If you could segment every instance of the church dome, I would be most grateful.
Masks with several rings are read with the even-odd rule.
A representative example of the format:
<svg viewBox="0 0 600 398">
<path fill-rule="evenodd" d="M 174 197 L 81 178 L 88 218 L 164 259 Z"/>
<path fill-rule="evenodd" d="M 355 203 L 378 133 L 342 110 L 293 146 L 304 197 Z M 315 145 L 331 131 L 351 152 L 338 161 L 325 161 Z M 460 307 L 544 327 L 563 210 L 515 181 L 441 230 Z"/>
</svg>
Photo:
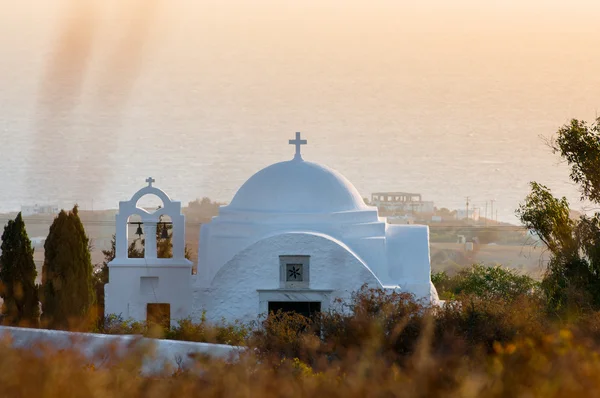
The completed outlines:
<svg viewBox="0 0 600 398">
<path fill-rule="evenodd" d="M 299 157 L 293 160 L 277 163 L 263 169 L 252 176 L 238 191 L 229 206 L 224 208 L 228 210 L 273 213 L 330 213 L 371 209 L 364 202 L 356 188 L 342 175 L 336 171 L 318 164 L 304 161 Z"/>
</svg>

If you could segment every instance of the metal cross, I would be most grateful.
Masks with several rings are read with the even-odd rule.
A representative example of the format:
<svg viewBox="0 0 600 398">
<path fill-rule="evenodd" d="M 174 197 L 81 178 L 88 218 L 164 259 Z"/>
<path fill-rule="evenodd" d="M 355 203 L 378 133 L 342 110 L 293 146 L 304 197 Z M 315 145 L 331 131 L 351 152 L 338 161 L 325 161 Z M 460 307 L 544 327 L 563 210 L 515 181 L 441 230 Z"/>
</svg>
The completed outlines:
<svg viewBox="0 0 600 398">
<path fill-rule="evenodd" d="M 297 159 L 302 160 L 301 151 L 301 145 L 305 145 L 307 144 L 307 140 L 302 140 L 301 138 L 301 134 L 300 132 L 296 132 L 296 139 L 294 140 L 289 140 L 289 144 L 291 145 L 295 145 L 296 147 L 296 151 L 294 159 Z"/>
<path fill-rule="evenodd" d="M 152 187 L 152 185 L 155 181 L 156 180 L 151 177 L 149 177 L 146 179 L 146 183 L 147 182 L 149 187 Z"/>
</svg>

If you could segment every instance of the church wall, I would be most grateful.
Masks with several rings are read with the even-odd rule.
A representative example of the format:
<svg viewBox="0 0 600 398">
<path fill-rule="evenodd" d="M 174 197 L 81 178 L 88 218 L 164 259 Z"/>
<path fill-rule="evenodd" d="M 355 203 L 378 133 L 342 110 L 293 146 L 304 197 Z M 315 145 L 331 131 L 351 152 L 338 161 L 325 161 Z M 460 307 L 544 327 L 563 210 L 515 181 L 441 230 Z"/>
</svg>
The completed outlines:
<svg viewBox="0 0 600 398">
<path fill-rule="evenodd" d="M 274 224 L 289 223 L 311 225 L 318 221 L 326 224 L 369 223 L 379 221 L 378 216 L 377 209 L 374 207 L 368 210 L 359 210 L 335 212 L 302 213 L 288 212 L 283 213 L 273 212 L 231 210 L 226 206 L 221 207 L 219 216 L 214 219 L 224 222 L 230 222 L 237 223 L 244 222 L 250 225 L 257 224 Z"/>
<path fill-rule="evenodd" d="M 227 225 L 225 229 L 221 224 L 216 228 L 211 224 L 203 226 L 201 230 L 199 252 L 199 257 L 197 271 L 198 276 L 196 284 L 204 287 L 208 287 L 219 269 L 237 253 L 248 247 L 255 242 L 251 238 L 237 234 L 233 225 Z"/>
<path fill-rule="evenodd" d="M 303 297 L 321 297 L 324 302 L 322 308 L 325 309 L 335 297 L 349 298 L 351 293 L 360 289 L 365 283 L 373 287 L 381 287 L 379 280 L 347 247 L 326 235 L 301 232 L 297 233 L 286 233 L 267 238 L 255 243 L 238 254 L 221 268 L 208 288 L 195 287 L 193 317 L 199 319 L 204 309 L 208 320 L 218 322 L 224 319 L 231 322 L 235 320 L 250 321 L 256 320 L 261 312 L 261 294 L 265 297 L 280 297 L 284 302 L 286 298 Z M 309 289 L 280 289 L 280 259 L 281 255 L 310 255 L 310 280 Z"/>
<path fill-rule="evenodd" d="M 207 224 L 203 224 L 200 226 L 199 239 L 198 249 L 197 270 L 197 278 L 205 278 L 204 274 L 208 273 L 207 272 L 208 257 L 210 253 L 209 246 L 209 242 L 211 226 L 211 223 Z"/>
<path fill-rule="evenodd" d="M 375 237 L 370 237 L 344 240 L 348 246 L 361 258 L 384 285 L 391 283 L 387 267 L 386 246 L 386 241 L 385 236 L 377 236 Z"/>
<path fill-rule="evenodd" d="M 139 265 L 127 266 L 113 266 L 109 268 L 110 281 L 105 287 L 106 299 L 105 314 L 113 314 L 120 315 L 125 319 L 133 319 L 139 321 L 146 321 L 146 309 L 148 303 L 167 303 L 171 305 L 170 311 L 172 322 L 190 316 L 192 308 L 191 264 L 183 266 L 168 266 L 156 267 Z M 159 279 L 141 281 L 145 278 L 154 277 Z"/>
<path fill-rule="evenodd" d="M 403 290 L 411 291 L 417 295 L 423 297 L 429 294 L 431 287 L 431 273 L 429 243 L 429 230 L 427 226 L 419 225 L 388 225 L 387 229 L 386 250 L 390 275 L 392 282 L 400 285 Z"/>
<path fill-rule="evenodd" d="M 348 212 L 339 214 L 307 215 L 303 217 L 304 221 L 300 222 L 293 217 L 280 215 L 263 215 L 263 222 L 238 222 L 224 221 L 219 215 L 212 223 L 201 226 L 199 249 L 198 280 L 199 286 L 207 287 L 221 267 L 237 253 L 268 236 L 296 231 L 306 231 L 328 235 L 345 243 L 379 276 L 383 276 L 387 280 L 387 259 L 385 255 L 385 232 L 386 224 L 378 220 L 374 212 Z M 243 216 L 239 215 L 240 219 L 244 220 Z"/>
<path fill-rule="evenodd" d="M 191 315 L 191 277 L 192 263 L 185 258 L 185 218 L 181 212 L 181 202 L 172 201 L 166 193 L 153 185 L 154 179 L 150 176 L 146 181 L 148 185 L 137 191 L 130 200 L 119 202 L 119 211 L 116 215 L 115 258 L 109 264 L 109 283 L 105 285 L 105 313 L 119 315 L 126 319 L 141 321 L 147 320 L 147 304 L 168 304 L 171 321 L 183 318 Z M 144 258 L 128 258 L 128 222 L 133 214 L 141 218 L 139 227 L 143 227 L 144 245 Z M 163 215 L 170 219 L 171 227 L 172 258 L 157 258 L 157 228 Z M 148 195 L 155 196 L 163 202 L 154 212 L 138 206 L 140 199 Z M 161 305 L 156 312 L 166 316 L 166 306 Z"/>
</svg>

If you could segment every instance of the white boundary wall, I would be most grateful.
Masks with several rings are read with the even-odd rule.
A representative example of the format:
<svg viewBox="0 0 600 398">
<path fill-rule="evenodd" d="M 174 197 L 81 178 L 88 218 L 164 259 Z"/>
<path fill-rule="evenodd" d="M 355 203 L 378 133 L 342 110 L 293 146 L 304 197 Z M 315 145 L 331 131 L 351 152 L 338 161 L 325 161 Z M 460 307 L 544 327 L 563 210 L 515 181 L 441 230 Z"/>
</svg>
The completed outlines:
<svg viewBox="0 0 600 398">
<path fill-rule="evenodd" d="M 206 356 L 228 360 L 236 360 L 240 353 L 246 349 L 241 347 L 218 344 L 144 338 L 137 335 L 111 335 L 69 332 L 63 331 L 0 326 L 0 339 L 4 340 L 8 338 L 11 346 L 15 348 L 35 349 L 41 345 L 46 349 L 57 350 L 72 349 L 89 359 L 96 366 L 108 366 L 110 361 L 128 353 L 147 348 L 149 354 L 144 356 L 142 371 L 146 373 L 160 372 L 169 366 L 174 370 L 181 368 L 187 368 L 194 363 L 193 357 Z M 110 357 L 111 347 L 115 356 Z"/>
</svg>

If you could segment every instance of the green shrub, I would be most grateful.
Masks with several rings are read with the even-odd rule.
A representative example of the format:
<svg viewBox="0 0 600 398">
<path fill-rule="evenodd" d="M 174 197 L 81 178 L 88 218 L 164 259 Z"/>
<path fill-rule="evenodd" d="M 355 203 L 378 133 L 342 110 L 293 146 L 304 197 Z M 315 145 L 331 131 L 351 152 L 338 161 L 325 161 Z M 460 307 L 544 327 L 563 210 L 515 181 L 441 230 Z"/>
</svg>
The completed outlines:
<svg viewBox="0 0 600 398">
<path fill-rule="evenodd" d="M 516 270 L 498 265 L 489 267 L 481 264 L 474 264 L 473 266 L 461 270 L 455 275 L 451 277 L 444 272 L 434 273 L 432 276 L 432 281 L 436 287 L 441 299 L 453 299 L 462 294 L 477 296 L 481 298 L 511 300 L 522 295 L 530 295 L 537 294 L 539 290 L 539 283 L 532 278 L 526 275 L 522 275 Z"/>
<path fill-rule="evenodd" d="M 451 300 L 455 298 L 455 291 L 457 290 L 458 278 L 450 277 L 446 271 L 441 271 L 439 272 L 432 273 L 431 279 L 438 293 L 439 298 L 443 300 Z"/>
</svg>

